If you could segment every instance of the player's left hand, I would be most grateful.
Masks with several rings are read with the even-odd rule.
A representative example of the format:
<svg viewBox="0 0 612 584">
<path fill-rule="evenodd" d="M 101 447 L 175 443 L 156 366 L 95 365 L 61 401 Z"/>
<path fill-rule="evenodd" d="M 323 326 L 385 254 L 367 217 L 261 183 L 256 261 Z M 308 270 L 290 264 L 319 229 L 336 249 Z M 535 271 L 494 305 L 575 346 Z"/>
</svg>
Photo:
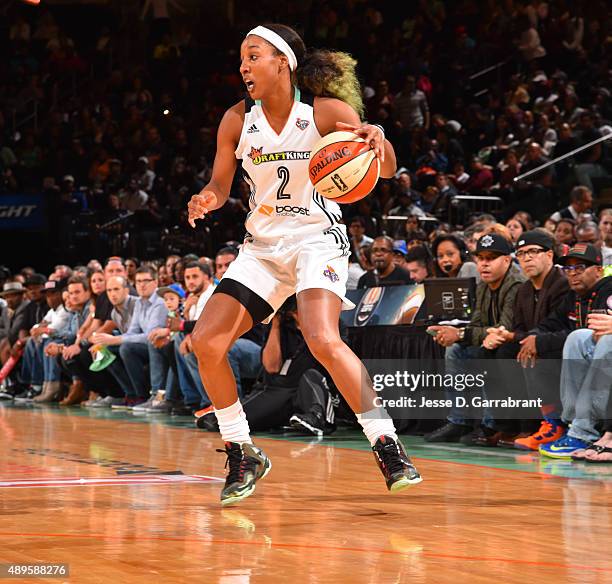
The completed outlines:
<svg viewBox="0 0 612 584">
<path fill-rule="evenodd" d="M 383 132 L 379 127 L 369 124 L 363 124 L 359 126 L 354 125 L 341 122 L 337 122 L 336 127 L 340 130 L 352 132 L 356 134 L 370 144 L 377 158 L 379 158 L 380 162 L 384 162 L 385 137 Z"/>
</svg>

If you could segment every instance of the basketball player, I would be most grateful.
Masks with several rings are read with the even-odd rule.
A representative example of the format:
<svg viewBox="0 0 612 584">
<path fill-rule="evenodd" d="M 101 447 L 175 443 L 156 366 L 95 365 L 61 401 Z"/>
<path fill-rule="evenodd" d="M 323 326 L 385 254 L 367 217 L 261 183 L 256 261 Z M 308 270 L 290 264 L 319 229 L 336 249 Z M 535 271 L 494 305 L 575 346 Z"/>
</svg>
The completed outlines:
<svg viewBox="0 0 612 584">
<path fill-rule="evenodd" d="M 251 189 L 250 212 L 246 221 L 247 236 L 238 256 L 226 272 L 196 324 L 192 338 L 202 380 L 213 403 L 230 468 L 221 495 L 222 504 L 234 503 L 252 494 L 256 481 L 268 473 L 272 464 L 263 451 L 252 444 L 247 420 L 237 396 L 235 380 L 226 355 L 236 340 L 258 322 L 268 322 L 287 297 L 296 293 L 301 331 L 314 357 L 324 366 L 354 411 L 368 438 L 390 491 L 397 491 L 423 480 L 399 443 L 393 423 L 384 409 L 374 407 L 375 394 L 363 364 L 341 339 L 338 326 L 342 304 L 353 306 L 345 297 L 350 245 L 338 205 L 314 191 L 308 177 L 309 154 L 320 137 L 337 130 L 353 131 L 370 143 L 381 164 L 381 177 L 392 177 L 396 168 L 394 150 L 379 127 L 359 122 L 363 107 L 353 59 L 348 54 L 320 51 L 307 55 L 303 41 L 294 30 L 284 25 L 272 24 L 251 29 L 242 43 L 240 71 L 249 96 L 226 111 L 219 128 L 216 154 L 211 181 L 188 203 L 190 225 L 227 201 L 238 160 L 242 161 L 244 177 Z"/>
</svg>

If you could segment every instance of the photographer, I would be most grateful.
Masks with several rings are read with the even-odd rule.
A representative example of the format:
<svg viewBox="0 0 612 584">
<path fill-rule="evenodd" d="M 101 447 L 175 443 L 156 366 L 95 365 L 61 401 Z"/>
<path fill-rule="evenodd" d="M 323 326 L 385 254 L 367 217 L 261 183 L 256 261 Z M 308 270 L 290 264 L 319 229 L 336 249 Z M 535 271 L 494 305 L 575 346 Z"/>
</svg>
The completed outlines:
<svg viewBox="0 0 612 584">
<path fill-rule="evenodd" d="M 302 335 L 297 315 L 296 297 L 292 296 L 285 303 L 273 319 L 262 352 L 262 362 L 264 369 L 263 383 L 260 388 L 255 387 L 243 404 L 252 430 L 265 430 L 290 424 L 297 430 L 318 436 L 331 432 L 335 429 L 334 420 L 333 402 L 326 377 L 327 373 L 311 354 Z"/>
</svg>

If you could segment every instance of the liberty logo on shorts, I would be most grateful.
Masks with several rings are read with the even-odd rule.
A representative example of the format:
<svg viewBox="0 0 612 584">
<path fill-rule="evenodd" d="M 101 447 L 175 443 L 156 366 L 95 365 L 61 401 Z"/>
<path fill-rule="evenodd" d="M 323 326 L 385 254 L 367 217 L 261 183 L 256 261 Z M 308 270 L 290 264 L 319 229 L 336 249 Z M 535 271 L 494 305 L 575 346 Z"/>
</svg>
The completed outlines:
<svg viewBox="0 0 612 584">
<path fill-rule="evenodd" d="M 310 122 L 307 120 L 303 120 L 299 118 L 297 118 L 296 121 L 296 127 L 301 130 L 303 131 L 304 130 L 308 127 Z"/>
<path fill-rule="evenodd" d="M 323 272 L 323 276 L 329 279 L 333 283 L 338 282 L 340 279 L 338 275 L 333 268 L 329 265 L 327 265 L 325 270 Z"/>
</svg>

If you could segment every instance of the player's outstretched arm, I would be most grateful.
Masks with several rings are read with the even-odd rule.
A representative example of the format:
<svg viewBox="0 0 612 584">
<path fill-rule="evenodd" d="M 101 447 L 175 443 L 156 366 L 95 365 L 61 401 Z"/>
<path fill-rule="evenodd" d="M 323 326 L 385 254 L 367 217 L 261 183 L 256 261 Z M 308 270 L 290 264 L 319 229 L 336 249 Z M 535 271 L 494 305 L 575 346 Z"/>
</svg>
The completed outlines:
<svg viewBox="0 0 612 584">
<path fill-rule="evenodd" d="M 392 144 L 384 138 L 382 130 L 376 126 L 361 122 L 358 115 L 352 107 L 339 99 L 318 97 L 315 102 L 315 120 L 319 133 L 323 136 L 331 132 L 341 130 L 354 132 L 366 141 L 370 143 L 376 155 L 379 159 L 381 169 L 380 176 L 385 179 L 393 176 L 397 169 L 396 157 Z"/>
<path fill-rule="evenodd" d="M 229 197 L 231 186 L 237 165 L 235 150 L 239 142 L 244 116 L 244 102 L 240 102 L 225 112 L 219 127 L 217 138 L 217 149 L 214 162 L 211 180 L 198 194 L 192 196 L 188 204 L 189 215 L 188 219 L 191 226 L 195 228 L 195 220 L 204 218 L 208 212 L 222 207 Z"/>
</svg>

